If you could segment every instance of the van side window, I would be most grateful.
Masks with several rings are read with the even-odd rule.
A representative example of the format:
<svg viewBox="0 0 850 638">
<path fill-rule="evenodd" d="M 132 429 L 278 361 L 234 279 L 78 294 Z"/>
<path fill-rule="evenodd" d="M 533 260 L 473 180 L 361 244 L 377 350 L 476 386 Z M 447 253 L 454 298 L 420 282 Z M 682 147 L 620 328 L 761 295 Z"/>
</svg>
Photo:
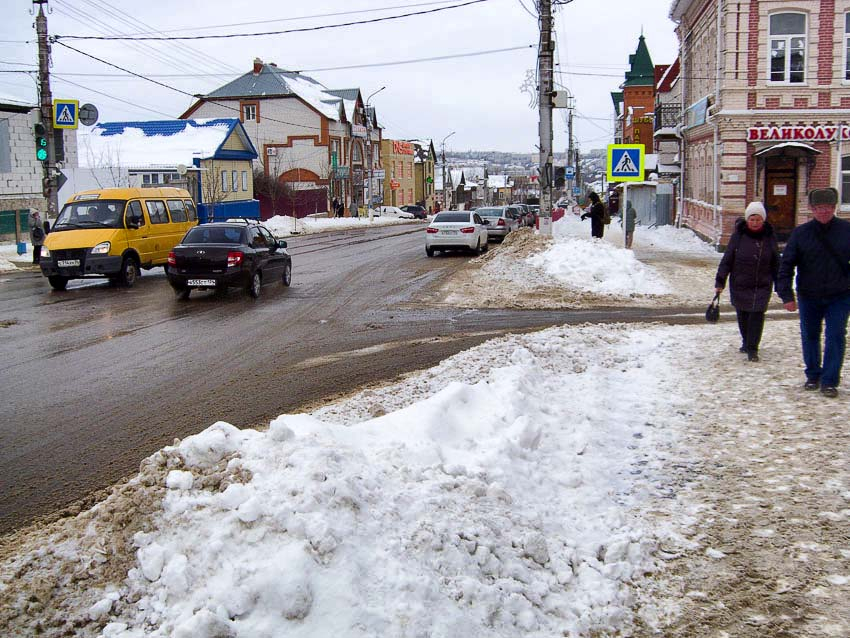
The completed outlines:
<svg viewBox="0 0 850 638">
<path fill-rule="evenodd" d="M 194 203 L 190 200 L 183 200 L 184 202 L 188 220 L 191 221 L 196 221 L 197 215 L 195 210 Z"/>
<path fill-rule="evenodd" d="M 147 211 L 152 224 L 168 223 L 168 216 L 164 202 L 159 200 L 146 200 Z"/>
<path fill-rule="evenodd" d="M 187 221 L 187 217 L 183 202 L 182 200 L 167 200 L 167 204 L 172 222 L 183 222 Z"/>
<path fill-rule="evenodd" d="M 130 229 L 131 221 L 134 217 L 137 220 L 140 227 L 145 225 L 145 219 L 142 210 L 141 203 L 137 200 L 133 200 L 128 203 L 125 215 L 125 226 Z"/>
</svg>

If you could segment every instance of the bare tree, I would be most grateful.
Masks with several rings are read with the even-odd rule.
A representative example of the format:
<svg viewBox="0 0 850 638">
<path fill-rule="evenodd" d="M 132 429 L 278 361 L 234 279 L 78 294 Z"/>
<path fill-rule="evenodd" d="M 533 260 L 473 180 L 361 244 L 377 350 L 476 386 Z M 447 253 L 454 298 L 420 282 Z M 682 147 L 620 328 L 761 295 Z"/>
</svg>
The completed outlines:
<svg viewBox="0 0 850 638">
<path fill-rule="evenodd" d="M 224 201 L 227 196 L 224 183 L 230 179 L 229 173 L 223 182 L 219 169 L 214 159 L 209 161 L 205 173 L 201 173 L 201 190 L 203 197 L 203 203 L 210 207 L 209 218 L 211 221 L 215 215 L 215 209 L 217 205 Z"/>
<path fill-rule="evenodd" d="M 117 146 L 108 144 L 99 149 L 92 148 L 90 136 L 81 136 L 82 145 L 92 177 L 100 188 L 115 187 L 129 187 L 129 172 L 121 168 L 121 148 Z"/>
</svg>

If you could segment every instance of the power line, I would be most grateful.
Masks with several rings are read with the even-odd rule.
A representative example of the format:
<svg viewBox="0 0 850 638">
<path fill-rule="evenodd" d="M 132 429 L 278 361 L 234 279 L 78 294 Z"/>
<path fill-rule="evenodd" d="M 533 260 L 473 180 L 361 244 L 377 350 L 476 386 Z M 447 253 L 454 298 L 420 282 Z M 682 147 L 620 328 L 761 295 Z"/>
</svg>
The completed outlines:
<svg viewBox="0 0 850 638">
<path fill-rule="evenodd" d="M 329 67 L 306 69 L 301 70 L 297 72 L 312 72 L 361 68 L 379 67 L 410 64 L 414 63 L 479 56 L 488 54 L 505 52 L 528 49 L 533 49 L 536 45 L 523 45 L 513 47 L 449 55 L 398 61 L 367 64 L 351 65 L 335 67 Z"/>
<path fill-rule="evenodd" d="M 469 1 L 458 4 L 415 12 L 365 20 L 285 30 L 239 34 L 229 34 L 186 36 L 144 36 L 140 37 L 120 36 L 79 36 L 69 35 L 65 36 L 59 35 L 53 36 L 53 40 L 57 42 L 62 39 L 113 41 L 117 40 L 124 41 L 165 41 L 188 40 L 223 39 L 246 37 L 252 37 L 307 32 L 388 21 L 414 16 L 430 14 L 487 2 L 492 0 L 467 0 Z"/>
</svg>

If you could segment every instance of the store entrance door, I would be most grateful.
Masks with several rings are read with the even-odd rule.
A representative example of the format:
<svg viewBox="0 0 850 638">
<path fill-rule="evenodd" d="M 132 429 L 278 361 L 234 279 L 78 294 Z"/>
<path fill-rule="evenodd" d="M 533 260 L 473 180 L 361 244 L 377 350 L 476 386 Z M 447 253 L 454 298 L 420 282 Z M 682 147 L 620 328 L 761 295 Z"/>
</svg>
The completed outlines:
<svg viewBox="0 0 850 638">
<path fill-rule="evenodd" d="M 768 220 L 773 227 L 778 239 L 782 241 L 786 240 L 796 225 L 797 179 L 797 158 L 766 158 L 765 175 L 765 204 L 768 214 Z"/>
</svg>

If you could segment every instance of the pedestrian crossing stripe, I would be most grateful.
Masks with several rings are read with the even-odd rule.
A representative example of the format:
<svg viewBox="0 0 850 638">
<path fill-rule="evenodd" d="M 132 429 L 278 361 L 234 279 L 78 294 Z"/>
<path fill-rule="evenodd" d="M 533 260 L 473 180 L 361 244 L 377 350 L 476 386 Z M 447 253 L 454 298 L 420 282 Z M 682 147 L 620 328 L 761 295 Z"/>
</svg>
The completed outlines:
<svg viewBox="0 0 850 638">
<path fill-rule="evenodd" d="M 641 144 L 615 144 L 608 146 L 607 161 L 607 178 L 609 182 L 644 181 L 644 171 L 645 147 Z"/>
<path fill-rule="evenodd" d="M 78 128 L 79 104 L 78 100 L 63 100 L 56 99 L 53 105 L 53 127 L 59 129 L 74 129 Z"/>
</svg>

